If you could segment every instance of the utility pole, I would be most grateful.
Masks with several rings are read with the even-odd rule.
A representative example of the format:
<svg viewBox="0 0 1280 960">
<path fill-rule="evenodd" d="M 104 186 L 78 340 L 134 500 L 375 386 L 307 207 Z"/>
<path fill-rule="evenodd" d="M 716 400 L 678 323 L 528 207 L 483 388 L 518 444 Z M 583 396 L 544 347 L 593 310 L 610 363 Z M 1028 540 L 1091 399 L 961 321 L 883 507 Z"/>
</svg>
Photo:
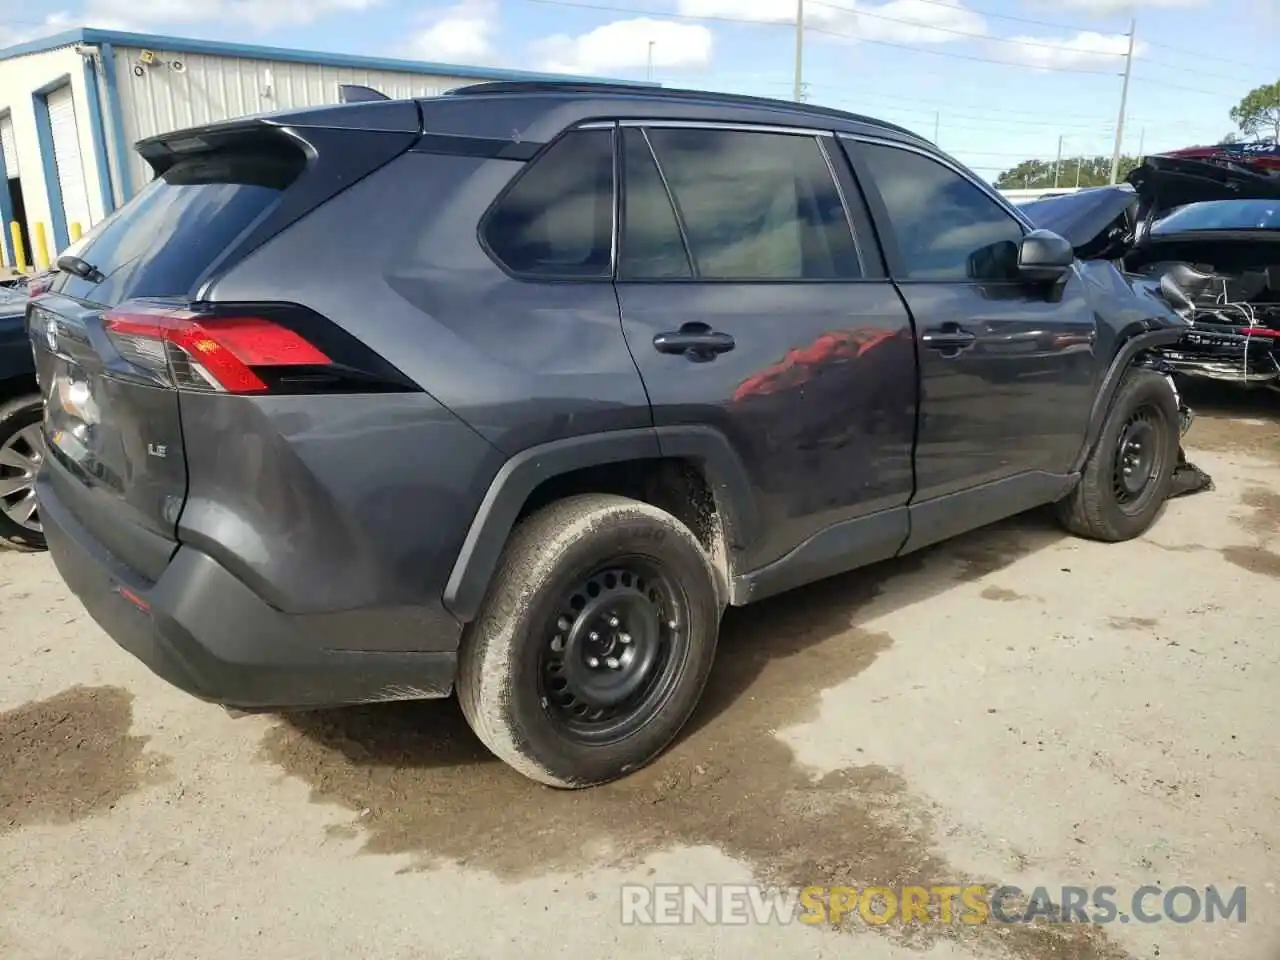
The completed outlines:
<svg viewBox="0 0 1280 960">
<path fill-rule="evenodd" d="M 1082 155 L 1077 158 L 1077 169 L 1075 181 L 1075 186 L 1078 190 L 1079 186 L 1080 188 L 1081 172 L 1084 157 Z"/>
<path fill-rule="evenodd" d="M 1127 107 L 1127 96 L 1130 82 L 1136 27 L 1136 19 L 1131 19 L 1123 78 L 1122 93 L 1116 127 L 1110 176 L 1110 182 L 1113 186 L 1117 181 L 1122 146 L 1125 115 Z"/>
<path fill-rule="evenodd" d="M 804 13 L 804 0 L 797 0 L 795 32 L 794 77 L 793 98 L 797 103 L 804 100 L 803 81 Z"/>
<path fill-rule="evenodd" d="M 935 111 L 934 137 L 933 141 L 936 147 L 939 141 L 940 121 L 940 112 Z"/>
<path fill-rule="evenodd" d="M 647 56 L 646 77 L 648 81 L 652 81 L 653 77 L 653 58 L 655 42 L 652 40 L 648 42 Z"/>
<path fill-rule="evenodd" d="M 1062 157 L 1062 152 L 1064 136 L 1060 135 L 1058 139 L 1057 155 L 1054 166 L 1054 181 L 1053 185 L 1056 189 L 1059 184 L 1059 174 Z"/>
</svg>

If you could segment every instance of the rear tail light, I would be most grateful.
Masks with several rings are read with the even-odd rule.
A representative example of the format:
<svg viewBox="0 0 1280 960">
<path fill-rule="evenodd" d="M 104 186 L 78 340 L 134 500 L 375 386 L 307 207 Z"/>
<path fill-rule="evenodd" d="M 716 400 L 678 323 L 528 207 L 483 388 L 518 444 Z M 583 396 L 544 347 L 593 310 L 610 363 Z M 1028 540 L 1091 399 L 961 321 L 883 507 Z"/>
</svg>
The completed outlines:
<svg viewBox="0 0 1280 960">
<path fill-rule="evenodd" d="M 418 389 L 403 374 L 323 319 L 305 312 L 328 350 L 277 317 L 241 311 L 201 310 L 186 307 L 133 302 L 107 312 L 103 318 L 105 330 L 122 358 L 177 390 L 239 394 L 408 390 Z M 283 312 L 275 304 L 264 313 Z"/>
</svg>

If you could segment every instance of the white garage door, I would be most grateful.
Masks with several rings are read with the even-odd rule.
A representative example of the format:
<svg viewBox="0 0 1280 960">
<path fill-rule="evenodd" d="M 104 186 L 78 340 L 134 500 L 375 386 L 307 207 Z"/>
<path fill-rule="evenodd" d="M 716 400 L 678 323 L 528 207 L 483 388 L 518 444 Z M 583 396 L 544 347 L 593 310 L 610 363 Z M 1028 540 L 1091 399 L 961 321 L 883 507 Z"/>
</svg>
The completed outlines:
<svg viewBox="0 0 1280 960">
<path fill-rule="evenodd" d="M 69 232 L 73 223 L 79 223 L 82 231 L 87 232 L 91 225 L 87 191 L 71 87 L 67 85 L 48 95 L 48 106 L 52 131 L 54 154 L 66 225 Z"/>
<path fill-rule="evenodd" d="M 7 178 L 11 179 L 19 177 L 18 160 L 11 116 L 7 115 L 0 119 L 0 147 L 2 147 L 5 170 Z"/>
</svg>

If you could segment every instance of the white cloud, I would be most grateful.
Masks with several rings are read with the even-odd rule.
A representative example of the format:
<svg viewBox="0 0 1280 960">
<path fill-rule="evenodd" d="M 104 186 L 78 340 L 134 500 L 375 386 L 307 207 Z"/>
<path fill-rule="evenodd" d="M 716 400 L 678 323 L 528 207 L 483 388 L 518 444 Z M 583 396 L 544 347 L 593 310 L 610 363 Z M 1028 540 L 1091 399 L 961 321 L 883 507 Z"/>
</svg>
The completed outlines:
<svg viewBox="0 0 1280 960">
<path fill-rule="evenodd" d="M 23 43 L 69 29 L 76 24 L 68 12 L 60 11 L 49 14 L 38 24 L 27 24 L 11 25 L 0 22 L 0 48 Z"/>
<path fill-rule="evenodd" d="M 609 74 L 621 70 L 646 66 L 651 60 L 655 70 L 705 65 L 710 61 L 713 44 L 712 32 L 704 26 L 650 18 L 637 18 L 612 22 L 575 37 L 561 34 L 542 39 L 534 44 L 534 53 L 539 59 L 539 69 L 553 72 L 583 74 Z"/>
<path fill-rule="evenodd" d="M 406 45 L 406 54 L 416 58 L 463 64 L 478 64 L 491 61 L 495 54 L 493 35 L 497 30 L 498 12 L 493 0 L 464 0 L 459 4 L 429 17 L 428 25 L 415 34 Z"/>
<path fill-rule="evenodd" d="M 1100 69 L 1114 68 L 1118 74 L 1123 69 L 1123 57 L 1128 47 L 1128 36 L 1123 34 L 1103 34 L 1092 32 L 1082 32 L 1068 38 L 1051 38 L 1024 36 L 1009 38 L 1016 46 L 1001 43 L 999 53 L 1015 62 L 1038 68 Z M 1135 45 L 1135 55 L 1140 54 L 1146 46 L 1139 40 Z"/>
<path fill-rule="evenodd" d="M 985 35 L 986 23 L 979 14 L 965 6 L 961 0 L 893 0 L 879 4 L 859 3 L 853 0 L 837 4 L 812 4 L 805 11 L 806 23 L 820 29 L 867 39 L 909 44 L 950 42 L 965 39 L 964 34 Z M 794 23 L 796 12 L 795 0 L 679 0 L 678 11 L 689 16 L 723 17 L 769 23 Z"/>
<path fill-rule="evenodd" d="M 124 23 L 145 27 L 163 24 L 183 24 L 214 20 L 224 22 L 241 23 L 264 30 L 278 27 L 306 25 L 336 13 L 357 13 L 375 6 L 380 0 L 89 0 L 85 8 L 83 20 L 93 26 Z"/>
</svg>

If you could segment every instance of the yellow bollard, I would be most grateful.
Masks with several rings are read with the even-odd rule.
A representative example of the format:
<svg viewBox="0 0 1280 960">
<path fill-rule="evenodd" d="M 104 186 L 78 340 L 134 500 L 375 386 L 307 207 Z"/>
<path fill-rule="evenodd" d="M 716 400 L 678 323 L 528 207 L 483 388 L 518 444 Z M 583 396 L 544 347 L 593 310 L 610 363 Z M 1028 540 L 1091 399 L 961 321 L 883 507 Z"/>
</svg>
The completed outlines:
<svg viewBox="0 0 1280 960">
<path fill-rule="evenodd" d="M 17 221 L 10 222 L 10 231 L 13 245 L 15 265 L 18 272 L 23 273 L 27 271 L 27 264 L 26 255 L 23 244 L 21 226 Z"/>
<path fill-rule="evenodd" d="M 48 269 L 50 264 L 47 241 L 43 222 L 36 222 L 34 226 L 34 245 L 35 265 L 42 271 Z"/>
<path fill-rule="evenodd" d="M 77 222 L 73 221 L 70 225 L 70 239 L 72 243 L 80 240 L 82 235 L 81 225 Z"/>
</svg>

